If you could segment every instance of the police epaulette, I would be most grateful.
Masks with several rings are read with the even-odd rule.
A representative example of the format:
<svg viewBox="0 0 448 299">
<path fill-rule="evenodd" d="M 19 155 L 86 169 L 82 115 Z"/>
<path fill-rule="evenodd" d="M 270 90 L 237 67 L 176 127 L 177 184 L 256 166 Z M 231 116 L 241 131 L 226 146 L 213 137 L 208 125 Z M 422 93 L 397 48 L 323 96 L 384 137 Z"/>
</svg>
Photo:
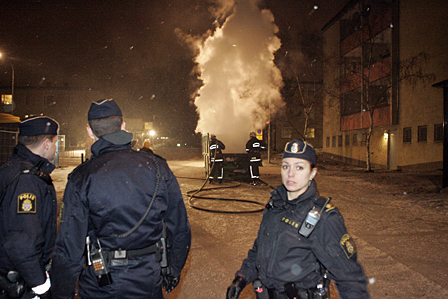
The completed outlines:
<svg viewBox="0 0 448 299">
<path fill-rule="evenodd" d="M 318 206 L 319 210 L 322 210 L 322 213 L 327 212 L 335 208 L 335 206 L 331 203 L 329 201 L 329 197 L 328 199 L 323 197 L 317 197 L 312 201 Z M 325 204 L 326 204 L 325 209 L 323 209 Z"/>
</svg>

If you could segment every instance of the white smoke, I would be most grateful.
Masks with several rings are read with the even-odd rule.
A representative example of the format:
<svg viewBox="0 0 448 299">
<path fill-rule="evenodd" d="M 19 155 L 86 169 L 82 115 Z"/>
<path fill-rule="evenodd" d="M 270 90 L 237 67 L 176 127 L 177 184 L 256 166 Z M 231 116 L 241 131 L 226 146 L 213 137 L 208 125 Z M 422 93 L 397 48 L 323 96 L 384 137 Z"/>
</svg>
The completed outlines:
<svg viewBox="0 0 448 299">
<path fill-rule="evenodd" d="M 199 116 L 196 132 L 215 134 L 226 146 L 225 152 L 230 153 L 245 152 L 245 145 L 249 137 L 250 132 L 265 128 L 267 122 L 283 104 L 279 90 L 282 84 L 282 79 L 280 71 L 274 64 L 274 52 L 282 46 L 279 38 L 275 34 L 277 30 L 272 13 L 268 10 L 260 10 L 254 0 L 242 0 L 230 6 L 227 0 L 223 6 L 229 11 L 219 13 L 229 15 L 221 27 L 217 27 L 199 48 L 199 53 L 196 59 L 203 84 L 194 100 Z"/>
</svg>

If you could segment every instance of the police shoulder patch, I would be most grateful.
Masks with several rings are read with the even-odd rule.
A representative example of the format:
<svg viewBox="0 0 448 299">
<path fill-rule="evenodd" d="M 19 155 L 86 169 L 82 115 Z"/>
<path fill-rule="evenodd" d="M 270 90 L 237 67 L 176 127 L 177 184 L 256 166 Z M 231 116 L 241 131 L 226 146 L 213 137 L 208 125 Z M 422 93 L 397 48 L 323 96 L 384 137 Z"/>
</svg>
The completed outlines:
<svg viewBox="0 0 448 299">
<path fill-rule="evenodd" d="M 354 241 L 351 239 L 348 233 L 347 233 L 343 235 L 340 241 L 340 245 L 342 248 L 348 259 L 349 259 L 356 253 L 356 249 Z"/>
<path fill-rule="evenodd" d="M 30 193 L 23 193 L 18 196 L 18 200 L 17 213 L 36 213 L 36 205 L 37 205 L 36 201 L 36 197 L 34 194 Z"/>
</svg>

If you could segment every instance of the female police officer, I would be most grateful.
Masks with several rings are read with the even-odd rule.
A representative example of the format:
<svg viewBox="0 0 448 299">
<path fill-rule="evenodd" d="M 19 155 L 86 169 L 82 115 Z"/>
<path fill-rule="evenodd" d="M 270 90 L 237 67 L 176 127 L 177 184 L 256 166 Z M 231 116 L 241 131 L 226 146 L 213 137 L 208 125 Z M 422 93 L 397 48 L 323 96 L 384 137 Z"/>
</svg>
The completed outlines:
<svg viewBox="0 0 448 299">
<path fill-rule="evenodd" d="M 276 188 L 271 194 L 271 200 L 265 208 L 257 238 L 242 265 L 231 285 L 227 291 L 227 299 L 236 299 L 248 282 L 261 283 L 256 291 L 257 298 L 273 298 L 277 299 L 296 298 L 304 299 L 319 298 L 326 298 L 325 288 L 318 288 L 322 282 L 323 277 L 326 271 L 328 277 L 336 282 L 339 293 L 342 298 L 370 298 L 366 288 L 367 282 L 362 268 L 357 261 L 357 255 L 355 245 L 346 230 L 343 219 L 337 209 L 326 200 L 318 196 L 314 178 L 317 172 L 315 151 L 312 146 L 299 140 L 294 140 L 286 144 L 282 159 L 281 173 L 283 185 Z"/>
</svg>

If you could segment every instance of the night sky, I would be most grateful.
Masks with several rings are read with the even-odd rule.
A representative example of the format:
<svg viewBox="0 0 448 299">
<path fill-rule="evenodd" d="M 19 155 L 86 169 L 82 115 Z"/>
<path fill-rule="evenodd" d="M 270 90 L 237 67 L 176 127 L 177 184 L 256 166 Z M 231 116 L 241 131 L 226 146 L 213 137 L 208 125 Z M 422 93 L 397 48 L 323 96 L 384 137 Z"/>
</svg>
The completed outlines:
<svg viewBox="0 0 448 299">
<path fill-rule="evenodd" d="M 135 118 L 151 118 L 156 114 L 170 131 L 187 135 L 194 133 L 199 118 L 193 103 L 195 94 L 201 85 L 195 65 L 196 52 L 183 42 L 182 36 L 194 37 L 199 40 L 205 40 L 217 25 L 223 24 L 230 11 L 222 10 L 234 1 L 181 0 L 173 1 L 114 0 L 104 1 L 47 1 L 43 0 L 26 1 L 14 0 L 3 3 L 0 12 L 0 51 L 10 58 L 15 67 L 15 86 L 48 84 L 58 86 L 91 87 L 101 90 L 104 94 L 117 100 L 124 111 L 125 116 Z M 305 27 L 319 29 L 344 5 L 343 1 L 321 0 L 310 1 L 290 0 L 268 0 L 258 4 L 262 8 L 271 10 L 279 30 L 278 35 L 282 43 L 281 52 L 296 47 L 297 34 Z M 0 86 L 8 86 L 11 80 L 10 69 L 6 63 L 0 63 Z"/>
</svg>

